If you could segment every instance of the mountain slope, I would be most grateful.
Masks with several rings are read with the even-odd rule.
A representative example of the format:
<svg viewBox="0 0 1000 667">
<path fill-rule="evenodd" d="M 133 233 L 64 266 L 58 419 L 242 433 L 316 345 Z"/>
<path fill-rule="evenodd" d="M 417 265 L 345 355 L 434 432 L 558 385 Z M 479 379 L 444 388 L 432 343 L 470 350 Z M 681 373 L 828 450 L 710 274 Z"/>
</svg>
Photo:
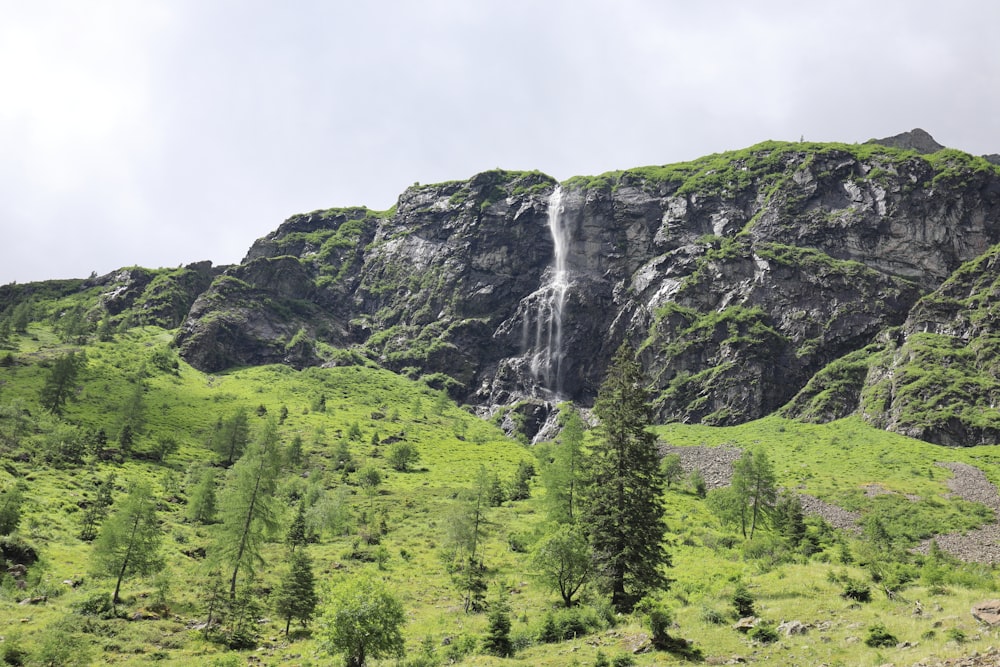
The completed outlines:
<svg viewBox="0 0 1000 667">
<path fill-rule="evenodd" d="M 228 270 L 194 304 L 177 339 L 183 357 L 205 371 L 277 361 L 301 366 L 371 359 L 393 370 L 424 377 L 461 400 L 491 411 L 527 401 L 531 436 L 555 399 L 591 402 L 610 354 L 625 340 L 637 347 L 656 392 L 660 418 L 730 425 L 772 413 L 793 398 L 827 364 L 866 347 L 888 328 L 903 325 L 917 300 L 939 287 L 953 272 L 1000 241 L 1000 174 L 988 161 L 947 149 L 924 154 L 877 144 L 853 145 L 767 142 L 742 151 L 710 156 L 692 162 L 574 178 L 560 184 L 537 172 L 486 171 L 470 180 L 409 188 L 390 212 L 342 208 L 294 217 L 252 247 L 241 264 Z M 557 241 L 549 227 L 557 219 L 568 287 L 556 313 L 552 288 Z"/>
</svg>

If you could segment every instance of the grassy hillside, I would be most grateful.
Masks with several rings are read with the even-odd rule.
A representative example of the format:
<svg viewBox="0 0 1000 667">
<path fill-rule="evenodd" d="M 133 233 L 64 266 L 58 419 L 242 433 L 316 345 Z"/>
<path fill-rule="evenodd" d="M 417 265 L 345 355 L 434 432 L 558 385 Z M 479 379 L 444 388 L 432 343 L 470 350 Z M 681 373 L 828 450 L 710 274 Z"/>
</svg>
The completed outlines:
<svg viewBox="0 0 1000 667">
<path fill-rule="evenodd" d="M 689 651 L 631 653 L 649 642 L 643 614 L 615 616 L 596 583 L 585 588 L 579 605 L 569 612 L 535 577 L 529 551 L 547 527 L 544 485 L 535 477 L 530 497 L 488 509 L 484 557 L 489 599 L 502 595 L 510 602 L 515 656 L 507 660 L 482 654 L 487 615 L 463 611 L 463 593 L 448 555 L 449 529 L 482 467 L 507 484 L 523 460 L 543 471 L 552 446 L 528 449 L 421 383 L 375 368 L 356 366 L 294 370 L 281 366 L 248 368 L 206 376 L 180 361 L 171 346 L 173 332 L 153 327 L 126 329 L 103 337 L 60 327 L 60 316 L 75 304 L 49 301 L 23 333 L 12 333 L 0 358 L 0 491 L 21 483 L 26 498 L 18 530 L 2 542 L 10 566 L 15 543 L 35 549 L 41 558 L 22 575 L 12 570 L 0 580 L 0 659 L 10 664 L 106 664 L 331 665 L 310 629 L 284 637 L 284 622 L 273 610 L 273 593 L 286 568 L 285 532 L 302 500 L 308 505 L 316 537 L 307 547 L 324 601 L 332 588 L 366 571 L 385 581 L 404 606 L 407 665 L 593 665 L 601 654 L 618 664 L 657 665 L 698 658 L 717 664 L 737 656 L 756 664 L 897 665 L 982 650 L 997 640 L 994 632 L 979 627 L 967 612 L 972 603 L 995 595 L 995 573 L 991 566 L 958 564 L 942 556 L 905 555 L 904 548 L 934 534 L 971 529 L 993 519 L 989 509 L 949 496 L 942 460 L 975 464 L 997 483 L 997 454 L 987 448 L 948 450 L 873 429 L 853 418 L 819 426 L 772 418 L 732 428 L 673 425 L 656 427 L 662 441 L 679 446 L 763 446 L 774 463 L 779 484 L 884 522 L 899 554 L 891 599 L 866 565 L 871 546 L 858 534 L 835 531 L 819 519 L 807 519 L 808 546 L 792 546 L 773 529 L 747 541 L 719 519 L 686 479 L 666 490 L 673 584 L 659 597 L 675 616 L 670 635 L 690 641 Z M 230 419 L 239 407 L 247 410 L 252 434 L 274 418 L 284 448 L 301 439 L 302 462 L 286 461 L 277 494 L 283 517 L 265 545 L 255 595 L 262 604 L 258 649 L 235 651 L 207 638 L 198 626 L 206 620 L 215 524 L 201 525 L 186 516 L 197 480 L 207 466 L 223 481 L 227 472 L 208 445 L 219 421 Z M 119 618 L 84 613 L 88 602 L 113 589 L 114 581 L 91 574 L 94 544 L 80 538 L 84 518 L 110 474 L 114 474 L 112 513 L 133 481 L 148 480 L 157 494 L 166 568 L 161 575 L 125 579 Z M 736 631 L 732 599 L 739 586 L 746 587 L 766 625 L 796 620 L 808 626 L 807 634 L 756 639 Z M 61 415 L 50 414 L 38 401 L 56 360 L 71 350 L 86 356 Z M 387 460 L 394 442 L 411 443 L 421 455 L 412 472 L 397 472 Z M 863 642 L 878 623 L 910 648 L 871 648 Z M 364 492 L 358 470 L 376 467 L 384 479 L 374 495 Z M 569 640 L 544 643 L 539 638 L 548 615 Z M 119 435 L 125 422 L 136 425 L 131 452 L 119 452 Z M 870 587 L 870 603 L 842 597 L 850 585 Z M 355 465 L 337 465 L 345 446 Z"/>
</svg>

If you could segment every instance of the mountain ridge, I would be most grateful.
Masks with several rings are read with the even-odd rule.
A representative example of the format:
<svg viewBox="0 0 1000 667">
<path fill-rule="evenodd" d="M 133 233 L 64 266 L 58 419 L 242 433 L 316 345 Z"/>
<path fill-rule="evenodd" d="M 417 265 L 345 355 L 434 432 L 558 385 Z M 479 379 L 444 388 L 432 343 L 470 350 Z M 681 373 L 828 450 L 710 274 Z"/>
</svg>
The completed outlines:
<svg viewBox="0 0 1000 667">
<path fill-rule="evenodd" d="M 184 359 L 205 372 L 266 363 L 306 366 L 369 363 L 425 380 L 485 414 L 516 414 L 528 437 L 535 437 L 560 400 L 590 403 L 612 352 L 624 341 L 636 347 L 652 385 L 659 419 L 733 425 L 776 412 L 803 419 L 830 419 L 857 412 L 876 425 L 944 444 L 992 444 L 1000 439 L 1000 415 L 975 416 L 952 405 L 970 392 L 958 392 L 948 407 L 929 405 L 936 389 L 925 387 L 919 402 L 905 392 L 879 400 L 886 382 L 906 375 L 909 361 L 887 362 L 889 340 L 904 326 L 903 340 L 918 340 L 908 318 L 957 272 L 1000 242 L 1000 171 L 986 159 L 942 147 L 921 129 L 861 144 L 769 142 L 684 163 L 631 169 L 558 182 L 542 173 L 492 170 L 466 180 L 409 187 L 389 212 L 350 207 L 297 215 L 252 244 L 241 264 L 210 269 L 208 287 L 181 289 L 191 305 L 178 325 L 176 343 Z M 555 244 L 549 222 L 558 214 L 565 228 L 567 287 L 557 329 L 546 319 Z M 539 372 L 541 329 L 557 337 L 558 378 Z M 989 326 L 957 335 L 959 339 L 994 335 Z M 555 189 L 561 191 L 559 212 L 549 210 Z M 962 378 L 973 379 L 980 371 L 966 364 Z M 121 289 L 115 279 L 104 279 L 110 293 Z"/>
</svg>

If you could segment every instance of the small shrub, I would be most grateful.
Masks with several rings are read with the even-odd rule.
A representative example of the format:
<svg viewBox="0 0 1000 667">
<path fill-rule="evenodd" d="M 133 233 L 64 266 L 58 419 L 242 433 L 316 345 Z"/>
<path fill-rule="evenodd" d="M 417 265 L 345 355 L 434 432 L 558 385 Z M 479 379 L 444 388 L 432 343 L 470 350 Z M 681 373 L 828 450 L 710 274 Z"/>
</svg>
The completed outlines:
<svg viewBox="0 0 1000 667">
<path fill-rule="evenodd" d="M 99 592 L 72 605 L 73 610 L 82 615 L 95 617 L 105 619 L 114 618 L 114 607 L 110 594 L 105 592 Z"/>
<path fill-rule="evenodd" d="M 736 588 L 731 599 L 737 617 L 743 618 L 755 615 L 755 599 L 748 589 L 741 582 Z"/>
<path fill-rule="evenodd" d="M 538 641 L 545 643 L 554 643 L 562 640 L 553 615 L 551 612 L 546 614 L 541 628 L 538 635 Z"/>
<path fill-rule="evenodd" d="M 661 649 L 667 647 L 672 642 L 669 633 L 670 627 L 673 622 L 673 617 L 669 609 L 660 605 L 655 605 L 650 608 L 647 615 L 646 621 L 651 633 L 651 640 L 654 646 Z"/>
<path fill-rule="evenodd" d="M 780 638 L 777 630 L 771 623 L 760 623 L 749 631 L 748 636 L 752 640 L 762 644 L 767 644 L 775 642 Z"/>
<path fill-rule="evenodd" d="M 703 622 L 715 625 L 724 625 L 727 621 L 723 614 L 714 608 L 704 607 L 701 612 L 701 619 Z"/>
<path fill-rule="evenodd" d="M 853 600 L 857 602 L 866 603 L 871 601 L 871 591 L 869 585 L 865 582 L 848 577 L 845 582 L 845 586 L 841 596 L 845 598 Z"/>
<path fill-rule="evenodd" d="M 633 667 L 636 663 L 634 657 L 628 654 L 622 654 L 617 656 L 613 659 L 611 663 L 611 667 Z"/>
<path fill-rule="evenodd" d="M 948 630 L 946 634 L 948 639 L 955 642 L 960 644 L 966 642 L 968 638 L 965 632 L 959 628 L 953 627 Z"/>
<path fill-rule="evenodd" d="M 873 648 L 894 647 L 899 643 L 896 637 L 890 633 L 884 625 L 880 623 L 872 624 L 868 629 L 868 633 L 864 641 L 866 645 Z"/>
</svg>

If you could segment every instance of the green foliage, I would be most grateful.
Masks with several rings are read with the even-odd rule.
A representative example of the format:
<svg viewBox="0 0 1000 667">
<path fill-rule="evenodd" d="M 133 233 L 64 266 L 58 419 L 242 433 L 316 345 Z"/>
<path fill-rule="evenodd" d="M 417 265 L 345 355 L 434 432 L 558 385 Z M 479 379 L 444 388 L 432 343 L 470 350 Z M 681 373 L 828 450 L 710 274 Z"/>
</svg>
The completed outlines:
<svg viewBox="0 0 1000 667">
<path fill-rule="evenodd" d="M 39 403 L 52 414 L 61 415 L 68 400 L 72 397 L 80 370 L 85 366 L 87 360 L 85 353 L 69 352 L 54 360 L 40 392 Z"/>
<path fill-rule="evenodd" d="M 275 502 L 275 493 L 281 466 L 281 450 L 275 421 L 270 419 L 255 439 L 236 463 L 221 496 L 221 522 L 213 552 L 218 561 L 231 569 L 229 596 L 235 598 L 241 569 L 250 577 L 263 562 L 262 547 L 266 535 L 277 527 L 278 517 Z"/>
<path fill-rule="evenodd" d="M 344 667 L 365 667 L 369 658 L 395 657 L 402 658 L 404 654 L 404 641 L 402 633 L 405 617 L 402 605 L 380 580 L 367 573 L 336 581 L 330 590 L 324 612 L 318 623 L 317 632 L 321 649 L 331 655 L 344 654 Z"/>
<path fill-rule="evenodd" d="M 546 489 L 546 503 L 550 519 L 556 522 L 563 523 L 575 521 L 579 506 L 583 472 L 583 460 L 584 424 L 571 402 L 560 405 L 559 422 L 562 427 L 557 443 L 552 449 L 552 460 L 543 462 L 542 471 L 542 481 Z"/>
<path fill-rule="evenodd" d="M 510 635 L 511 628 L 510 607 L 504 591 L 499 591 L 489 605 L 488 624 L 487 633 L 483 640 L 483 648 L 486 653 L 504 658 L 513 656 L 513 647 Z"/>
<path fill-rule="evenodd" d="M 881 623 L 877 623 L 868 627 L 866 636 L 864 642 L 867 646 L 875 648 L 890 647 L 894 647 L 899 643 L 896 637 Z"/>
<path fill-rule="evenodd" d="M 778 641 L 779 637 L 779 633 L 772 623 L 762 622 L 752 628 L 748 633 L 749 638 L 753 641 L 763 644 L 770 644 Z"/>
<path fill-rule="evenodd" d="M 405 441 L 401 441 L 392 444 L 387 455 L 387 461 L 392 468 L 400 472 L 408 472 L 419 462 L 420 458 L 419 452 L 414 445 Z"/>
<path fill-rule="evenodd" d="M 754 616 L 756 612 L 755 607 L 756 599 L 746 586 L 741 582 L 736 587 L 731 597 L 731 602 L 737 618 L 742 618 Z"/>
<path fill-rule="evenodd" d="M 573 605 L 573 598 L 592 575 L 593 561 L 590 547 L 581 529 L 574 525 L 566 524 L 559 526 L 551 533 L 539 540 L 532 551 L 532 563 L 539 579 L 546 587 L 559 593 L 566 607 Z"/>
<path fill-rule="evenodd" d="M 588 456 L 584 520 L 601 574 L 609 579 L 612 593 L 612 603 L 618 611 L 628 611 L 647 593 L 666 586 L 666 579 L 660 568 L 671 564 L 663 545 L 665 530 L 662 498 L 663 482 L 655 436 L 647 430 L 651 419 L 648 395 L 639 365 L 628 347 L 624 344 L 616 353 L 595 402 L 594 411 L 601 421 L 598 438 Z"/>
<path fill-rule="evenodd" d="M 680 483 L 684 473 L 681 463 L 681 458 L 679 454 L 666 454 L 661 461 L 661 471 L 667 488 L 669 489 L 673 484 Z"/>
<path fill-rule="evenodd" d="M 215 522 L 218 510 L 216 492 L 216 472 L 210 468 L 203 468 L 199 474 L 197 484 L 190 495 L 187 511 L 188 517 L 193 521 L 203 524 L 210 524 Z"/>
<path fill-rule="evenodd" d="M 24 502 L 24 496 L 25 486 L 21 483 L 16 483 L 9 486 L 0 491 L 0 536 L 5 536 L 14 532 L 17 528 L 21 520 L 22 510 L 22 506 Z"/>
<path fill-rule="evenodd" d="M 162 532 L 156 513 L 156 501 L 148 484 L 134 483 L 120 507 L 101 527 L 91 556 L 94 575 L 117 578 L 111 601 L 118 603 L 121 583 L 125 578 L 136 574 L 143 575 L 154 573 L 163 568 L 164 564 L 160 551 Z"/>
<path fill-rule="evenodd" d="M 298 620 L 304 628 L 314 615 L 318 602 L 311 560 L 303 547 L 290 553 L 289 560 L 289 569 L 282 578 L 275 593 L 275 609 L 279 616 L 286 620 L 285 633 L 287 637 L 292 620 Z"/>
<path fill-rule="evenodd" d="M 297 547 L 304 547 L 309 541 L 305 502 L 299 502 L 296 515 L 289 527 L 285 540 L 293 554 Z"/>
<path fill-rule="evenodd" d="M 869 585 L 863 581 L 853 578 L 847 577 L 844 582 L 843 592 L 840 594 L 845 598 L 850 599 L 862 603 L 866 603 L 871 601 L 871 590 Z"/>
<path fill-rule="evenodd" d="M 211 439 L 210 446 L 219 456 L 221 461 L 227 466 L 232 465 L 243 453 L 249 441 L 250 436 L 249 427 L 249 415 L 247 409 L 241 406 L 228 418 L 224 420 L 220 419 L 217 423 Z"/>
</svg>

